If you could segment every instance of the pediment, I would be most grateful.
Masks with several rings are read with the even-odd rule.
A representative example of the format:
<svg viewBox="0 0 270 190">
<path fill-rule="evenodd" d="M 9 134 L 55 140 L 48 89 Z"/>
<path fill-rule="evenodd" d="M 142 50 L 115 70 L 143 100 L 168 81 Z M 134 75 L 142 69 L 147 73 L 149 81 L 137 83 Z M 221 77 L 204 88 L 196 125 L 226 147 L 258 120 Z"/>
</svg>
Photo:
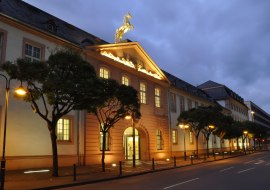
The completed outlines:
<svg viewBox="0 0 270 190">
<path fill-rule="evenodd" d="M 94 46 L 88 46 L 87 49 L 91 49 L 96 51 L 101 55 L 105 57 L 109 58 L 117 62 L 126 66 L 134 69 L 139 72 L 143 73 L 156 79 L 169 83 L 169 81 L 164 74 L 159 68 L 157 65 L 137 42 L 126 42 L 128 43 L 123 43 L 109 44 Z"/>
</svg>

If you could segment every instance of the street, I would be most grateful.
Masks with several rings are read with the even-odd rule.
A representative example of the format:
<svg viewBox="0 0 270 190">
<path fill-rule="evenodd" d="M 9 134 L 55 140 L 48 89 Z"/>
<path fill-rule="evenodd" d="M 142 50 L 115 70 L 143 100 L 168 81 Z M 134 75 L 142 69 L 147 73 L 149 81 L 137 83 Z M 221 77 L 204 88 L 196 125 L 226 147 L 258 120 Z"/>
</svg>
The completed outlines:
<svg viewBox="0 0 270 190">
<path fill-rule="evenodd" d="M 243 189 L 247 190 L 260 189 L 270 189 L 270 182 L 269 178 L 270 174 L 270 152 L 267 151 L 229 159 L 197 165 L 189 166 L 170 170 L 132 177 L 109 181 L 105 182 L 67 188 L 63 188 L 66 190 L 87 190 L 91 189 L 96 190 L 139 190 L 178 190 L 182 189 L 195 190 L 210 190 L 214 189 L 221 190 L 232 190 Z"/>
<path fill-rule="evenodd" d="M 70 189 L 100 189 L 135 190 L 139 189 L 170 190 L 182 189 L 197 190 L 205 190 L 214 189 L 223 190 L 246 189 L 244 190 L 253 189 L 269 189 L 270 183 L 269 177 L 270 175 L 270 152 L 262 152 L 253 154 L 209 163 L 185 167 L 154 173 L 133 177 L 99 183 L 92 184 L 68 188 L 64 188 L 67 190 Z"/>
</svg>

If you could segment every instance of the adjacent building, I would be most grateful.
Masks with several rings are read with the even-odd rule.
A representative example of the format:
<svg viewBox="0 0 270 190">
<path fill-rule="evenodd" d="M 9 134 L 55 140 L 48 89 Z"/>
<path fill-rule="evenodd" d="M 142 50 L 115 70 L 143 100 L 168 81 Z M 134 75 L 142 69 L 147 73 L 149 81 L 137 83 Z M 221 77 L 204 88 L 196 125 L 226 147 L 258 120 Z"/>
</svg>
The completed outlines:
<svg viewBox="0 0 270 190">
<path fill-rule="evenodd" d="M 230 110 L 230 114 L 236 122 L 237 121 L 244 121 L 248 120 L 248 108 L 244 102 L 244 99 L 232 90 L 226 86 L 222 84 L 217 83 L 210 80 L 198 86 L 198 88 L 202 89 L 204 91 L 219 104 L 228 110 Z M 221 142 L 226 146 L 224 147 L 230 147 L 229 142 L 230 141 L 225 141 Z M 234 140 L 233 145 L 235 149 L 237 145 L 237 144 L 236 140 Z M 242 142 L 240 138 L 238 143 L 242 148 Z"/>
<path fill-rule="evenodd" d="M 183 152 L 186 151 L 188 155 L 192 154 L 195 151 L 196 147 L 195 137 L 193 133 L 190 129 L 182 129 L 178 126 L 177 119 L 183 111 L 187 111 L 193 108 L 197 108 L 199 106 L 213 106 L 217 103 L 202 90 L 188 83 L 165 71 L 163 71 L 169 80 L 171 85 L 169 91 L 169 112 L 170 120 L 171 142 L 170 141 L 171 147 L 172 155 L 177 157 L 179 156 L 183 156 Z M 206 150 L 206 141 L 205 136 L 201 133 L 199 137 L 199 152 L 202 153 Z M 215 143 L 212 139 L 212 135 L 210 138 L 209 147 L 211 150 Z"/>
</svg>

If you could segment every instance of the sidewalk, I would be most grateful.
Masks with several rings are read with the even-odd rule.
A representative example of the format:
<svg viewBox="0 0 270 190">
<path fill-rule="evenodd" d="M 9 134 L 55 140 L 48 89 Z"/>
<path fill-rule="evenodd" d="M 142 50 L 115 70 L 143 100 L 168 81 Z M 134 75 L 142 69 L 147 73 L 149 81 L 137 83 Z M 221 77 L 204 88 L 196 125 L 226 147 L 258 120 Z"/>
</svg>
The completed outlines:
<svg viewBox="0 0 270 190">
<path fill-rule="evenodd" d="M 67 167 L 59 168 L 59 177 L 52 177 L 50 172 L 38 173 L 34 173 L 24 174 L 25 170 L 7 171 L 6 173 L 5 190 L 15 190 L 38 189 L 55 189 L 63 187 L 67 187 L 72 186 L 78 184 L 84 184 L 97 182 L 111 179 L 116 179 L 122 177 L 126 177 L 136 175 L 141 175 L 145 173 L 154 172 L 169 169 L 176 167 L 182 167 L 187 166 L 192 164 L 191 158 L 189 156 L 185 162 L 183 157 L 179 158 L 161 161 L 154 161 L 154 169 L 152 161 L 137 161 L 135 169 L 132 166 L 132 162 L 129 161 L 122 164 L 122 176 L 120 176 L 120 168 L 118 164 L 116 166 L 108 165 L 106 167 L 106 172 L 101 172 L 101 165 L 82 166 L 76 167 L 76 181 L 74 181 L 73 171 L 73 167 Z M 241 155 L 244 153 L 235 153 L 231 155 L 227 154 L 221 155 L 216 155 L 215 158 L 211 155 L 207 160 L 204 155 L 197 159 L 192 159 L 194 164 L 199 164 L 212 161 L 224 159 Z"/>
</svg>

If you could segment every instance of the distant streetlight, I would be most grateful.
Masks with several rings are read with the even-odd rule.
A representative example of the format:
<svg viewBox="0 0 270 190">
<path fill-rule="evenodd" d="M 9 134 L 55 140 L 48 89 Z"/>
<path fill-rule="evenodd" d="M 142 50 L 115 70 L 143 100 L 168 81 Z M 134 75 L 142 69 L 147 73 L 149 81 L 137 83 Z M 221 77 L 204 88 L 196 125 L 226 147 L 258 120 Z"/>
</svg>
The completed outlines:
<svg viewBox="0 0 270 190">
<path fill-rule="evenodd" d="M 252 121 L 253 123 L 254 121 L 254 116 L 255 112 L 253 111 L 251 111 Z"/>
<path fill-rule="evenodd" d="M 244 147 L 243 145 L 244 149 L 245 154 L 246 154 L 247 140 L 248 135 L 248 131 L 244 130 L 246 131 L 243 131 L 245 143 L 245 145 L 243 141 Z"/>
<path fill-rule="evenodd" d="M 11 78 L 8 78 L 4 75 L 0 73 L 0 76 L 4 78 L 6 83 L 5 90 L 5 111 L 4 124 L 3 141 L 2 155 L 1 164 L 0 183 L 1 181 L 1 190 L 4 190 L 5 175 L 6 167 L 5 151 L 6 143 L 6 138 L 7 122 L 7 118 L 8 108 L 9 100 L 10 84 Z M 15 93 L 20 96 L 22 96 L 26 94 L 26 92 L 22 86 L 18 87 L 20 88 L 15 89 Z"/>
<path fill-rule="evenodd" d="M 184 159 L 186 162 L 186 148 L 185 135 L 185 130 L 190 127 L 188 125 L 180 124 L 179 127 L 184 130 L 184 139 L 183 137 L 184 141 Z"/>
<path fill-rule="evenodd" d="M 208 129 L 209 133 L 212 133 L 214 131 L 215 127 L 214 125 L 209 125 L 207 129 Z M 209 150 L 208 145 L 209 147 L 208 142 L 210 140 L 207 140 L 207 157 L 209 157 Z M 213 148 L 213 142 L 212 144 L 212 150 Z M 209 136 L 210 136 L 210 135 L 209 134 Z"/>
</svg>

